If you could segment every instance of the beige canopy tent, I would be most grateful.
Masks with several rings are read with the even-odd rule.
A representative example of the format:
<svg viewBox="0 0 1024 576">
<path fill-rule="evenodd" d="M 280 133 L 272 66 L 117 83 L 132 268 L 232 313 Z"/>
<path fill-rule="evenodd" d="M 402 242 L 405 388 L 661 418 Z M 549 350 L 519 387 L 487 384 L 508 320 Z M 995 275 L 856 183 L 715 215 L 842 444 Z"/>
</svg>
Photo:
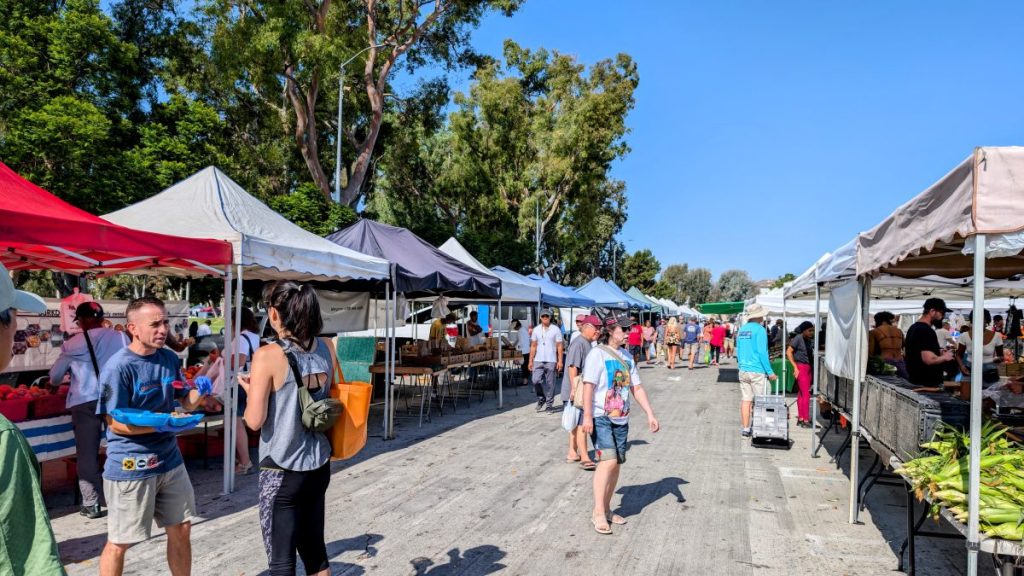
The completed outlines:
<svg viewBox="0 0 1024 576">
<path fill-rule="evenodd" d="M 982 317 L 987 278 L 1014 278 L 1024 270 L 1024 259 L 1020 256 L 1024 247 L 1024 147 L 975 148 L 971 156 L 935 184 L 899 208 L 877 226 L 859 236 L 857 255 L 857 277 L 862 284 L 870 285 L 870 278 L 883 273 L 912 278 L 934 275 L 950 278 L 973 278 L 973 300 L 975 317 Z M 978 574 L 978 552 L 982 548 L 979 530 L 981 397 L 982 385 L 981 371 L 977 370 L 971 373 L 970 439 L 967 537 L 968 543 L 968 576 Z M 973 341 L 972 356 L 981 358 L 983 339 Z"/>
</svg>

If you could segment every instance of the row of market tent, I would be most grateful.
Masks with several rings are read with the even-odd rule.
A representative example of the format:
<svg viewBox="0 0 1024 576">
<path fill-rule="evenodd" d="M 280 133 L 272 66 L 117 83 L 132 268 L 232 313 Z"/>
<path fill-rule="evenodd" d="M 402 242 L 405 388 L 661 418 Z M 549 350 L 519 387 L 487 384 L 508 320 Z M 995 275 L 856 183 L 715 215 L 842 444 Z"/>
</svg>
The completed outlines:
<svg viewBox="0 0 1024 576">
<path fill-rule="evenodd" d="M 815 300 L 808 314 L 821 317 L 823 299 L 827 297 L 826 368 L 832 374 L 853 380 L 851 423 L 854 447 L 851 451 L 849 521 L 856 524 L 859 510 L 858 493 L 861 386 L 866 373 L 868 313 L 874 300 L 894 302 L 917 298 L 938 297 L 949 299 L 966 299 L 976 318 L 982 318 L 987 299 L 1024 295 L 1024 254 L 1024 147 L 980 147 L 936 183 L 896 209 L 889 217 L 834 251 L 823 255 L 805 272 L 783 288 L 781 306 L 785 314 L 792 301 Z M 978 574 L 981 431 L 982 371 L 974 370 L 970 378 L 970 438 L 967 541 L 969 575 Z M 983 338 L 972 341 L 972 357 L 982 357 Z M 819 362 L 816 341 L 814 365 Z M 817 378 L 813 394 L 817 396 Z"/>
<path fill-rule="evenodd" d="M 9 270 L 49 270 L 81 274 L 137 274 L 220 278 L 224 281 L 225 349 L 230 349 L 240 330 L 244 281 L 285 279 L 314 282 L 328 290 L 367 293 L 383 305 L 385 320 L 385 364 L 392 372 L 385 373 L 385 433 L 389 438 L 394 432 L 390 391 L 395 359 L 395 327 L 404 321 L 400 300 L 441 296 L 466 303 L 497 303 L 499 316 L 503 305 L 537 305 L 571 309 L 600 307 L 646 311 L 667 315 L 685 315 L 694 311 L 668 301 L 650 298 L 635 288 L 628 293 L 599 277 L 576 290 L 536 275 L 525 276 L 499 266 L 487 269 L 453 238 L 437 249 L 407 230 L 364 219 L 324 239 L 294 224 L 252 196 L 219 169 L 211 166 L 143 201 L 99 218 L 80 210 L 33 184 L 0 162 L 0 240 L 5 244 L 0 259 Z M 234 490 L 234 467 L 231 460 L 235 426 L 225 426 L 224 492 Z M 237 394 L 234 374 L 224 374 L 227 398 Z M 225 401 L 225 422 L 234 422 L 235 402 Z M 501 374 L 499 370 L 498 401 L 501 408 Z"/>
</svg>

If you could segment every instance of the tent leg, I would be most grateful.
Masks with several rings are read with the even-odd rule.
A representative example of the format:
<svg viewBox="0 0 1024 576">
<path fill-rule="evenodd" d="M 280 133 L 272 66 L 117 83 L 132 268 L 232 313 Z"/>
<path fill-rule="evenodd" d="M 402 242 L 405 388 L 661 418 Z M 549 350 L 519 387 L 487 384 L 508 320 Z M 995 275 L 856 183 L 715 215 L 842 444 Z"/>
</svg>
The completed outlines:
<svg viewBox="0 0 1024 576">
<path fill-rule="evenodd" d="M 820 321 L 821 288 L 820 284 L 815 284 L 815 330 L 813 343 L 812 378 L 812 391 L 810 400 L 811 416 L 811 428 L 812 432 L 811 441 L 811 458 L 817 458 L 817 445 L 820 439 L 817 432 L 818 410 L 818 380 L 820 369 L 819 363 L 820 359 L 819 347 Z"/>
<path fill-rule="evenodd" d="M 391 324 L 390 301 L 390 287 L 387 283 L 385 286 L 385 353 L 384 382 L 384 416 L 383 420 L 384 434 L 384 440 L 391 439 L 391 396 L 390 377 L 391 353 L 390 340 L 392 336 L 390 329 Z"/>
<path fill-rule="evenodd" d="M 853 389 L 853 404 L 851 417 L 850 472 L 850 500 L 849 523 L 854 524 L 859 523 L 859 467 L 860 435 L 860 401 L 864 372 L 864 366 L 863 357 L 865 352 L 863 344 L 865 337 L 865 293 L 870 290 L 870 280 L 863 280 L 860 284 L 857 294 L 855 329 L 855 353 L 857 360 L 854 376 Z"/>
<path fill-rule="evenodd" d="M 502 349 L 502 338 L 499 330 L 497 337 L 498 339 L 498 356 L 496 364 L 498 371 L 498 409 L 503 409 L 503 388 Z M 496 322 L 500 322 L 502 318 L 502 301 L 500 298 L 498 301 L 497 318 Z"/>
<path fill-rule="evenodd" d="M 982 385 L 982 372 L 979 368 L 980 362 L 975 361 L 975 369 L 971 371 L 970 424 L 969 477 L 967 548 L 968 552 L 967 565 L 968 576 L 978 576 L 979 528 L 981 423 Z M 976 234 L 975 238 L 974 269 L 973 318 L 972 327 L 983 326 L 987 243 L 985 234 Z M 984 341 L 983 331 L 975 330 L 972 339 L 972 358 L 977 359 L 982 358 Z"/>
<path fill-rule="evenodd" d="M 239 341 L 242 332 L 241 321 L 243 302 L 243 265 L 237 265 L 236 295 L 233 301 L 234 309 L 234 318 L 231 336 L 232 348 L 226 349 L 231 359 L 231 378 L 225 385 L 230 387 L 230 396 L 233 402 L 230 422 L 225 419 L 225 438 L 230 438 L 231 446 L 232 464 L 234 460 L 235 448 L 238 442 L 237 433 L 237 426 L 236 422 L 238 418 L 237 409 L 238 383 L 234 375 L 238 372 L 240 367 L 236 366 L 234 361 L 235 357 L 233 353 L 235 343 Z M 230 491 L 235 492 L 235 473 L 233 464 L 230 468 Z"/>
<path fill-rule="evenodd" d="M 222 378 L 224 383 L 225 401 L 223 412 L 225 427 L 223 466 L 223 485 L 222 494 L 230 494 L 234 477 L 234 446 L 230 444 L 231 438 L 227 433 L 228 423 L 234 421 L 230 420 L 237 406 L 230 395 L 230 382 L 233 374 L 230 365 L 226 358 L 222 365 Z M 228 266 L 225 278 L 224 293 L 224 308 L 221 313 L 224 319 L 225 350 L 229 350 L 231 335 L 231 324 L 233 271 L 232 267 Z"/>
</svg>

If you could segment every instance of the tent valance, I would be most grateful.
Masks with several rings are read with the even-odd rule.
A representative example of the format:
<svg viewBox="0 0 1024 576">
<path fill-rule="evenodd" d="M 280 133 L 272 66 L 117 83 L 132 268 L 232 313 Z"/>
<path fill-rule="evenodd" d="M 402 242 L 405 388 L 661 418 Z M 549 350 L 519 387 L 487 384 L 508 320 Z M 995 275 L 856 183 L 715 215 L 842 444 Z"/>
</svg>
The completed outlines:
<svg viewBox="0 0 1024 576">
<path fill-rule="evenodd" d="M 741 301 L 739 302 L 721 302 L 707 303 L 699 305 L 700 312 L 704 314 L 721 314 L 725 315 L 742 313 L 746 304 Z"/>
<path fill-rule="evenodd" d="M 501 294 L 501 281 L 492 274 L 472 268 L 436 248 L 409 230 L 365 219 L 361 219 L 350 226 L 327 237 L 329 242 L 356 252 L 388 260 L 395 265 L 395 289 L 400 293 L 417 295 L 443 294 L 460 297 L 471 297 L 476 296 L 496 300 Z"/>
<path fill-rule="evenodd" d="M 48 269 L 70 272 L 123 272 L 142 269 L 157 271 L 164 269 L 184 270 L 201 274 L 221 273 L 224 265 L 231 263 L 230 245 L 218 240 L 181 238 L 172 230 L 168 235 L 152 233 L 115 224 L 77 208 L 23 178 L 6 165 L 0 162 L 0 245 L 3 249 L 0 259 L 9 270 Z"/>
</svg>

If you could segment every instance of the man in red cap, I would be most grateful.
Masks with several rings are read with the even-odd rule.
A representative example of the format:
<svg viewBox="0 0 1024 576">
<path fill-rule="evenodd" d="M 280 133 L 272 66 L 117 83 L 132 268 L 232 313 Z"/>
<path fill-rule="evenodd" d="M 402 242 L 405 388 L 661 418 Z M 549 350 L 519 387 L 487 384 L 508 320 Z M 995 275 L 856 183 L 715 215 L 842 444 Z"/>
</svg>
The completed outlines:
<svg viewBox="0 0 1024 576">
<path fill-rule="evenodd" d="M 577 405 L 582 405 L 582 376 L 586 358 L 592 349 L 597 337 L 601 320 L 593 315 L 581 315 L 576 317 L 579 328 L 578 336 L 571 341 L 565 358 L 566 374 L 562 381 L 561 396 L 563 403 L 571 402 L 580 394 L 580 400 Z M 577 425 L 569 434 L 569 445 L 567 457 L 567 463 L 579 462 L 582 468 L 589 471 L 594 470 L 596 466 L 590 457 L 587 447 L 587 436 L 583 431 L 581 426 Z"/>
</svg>

